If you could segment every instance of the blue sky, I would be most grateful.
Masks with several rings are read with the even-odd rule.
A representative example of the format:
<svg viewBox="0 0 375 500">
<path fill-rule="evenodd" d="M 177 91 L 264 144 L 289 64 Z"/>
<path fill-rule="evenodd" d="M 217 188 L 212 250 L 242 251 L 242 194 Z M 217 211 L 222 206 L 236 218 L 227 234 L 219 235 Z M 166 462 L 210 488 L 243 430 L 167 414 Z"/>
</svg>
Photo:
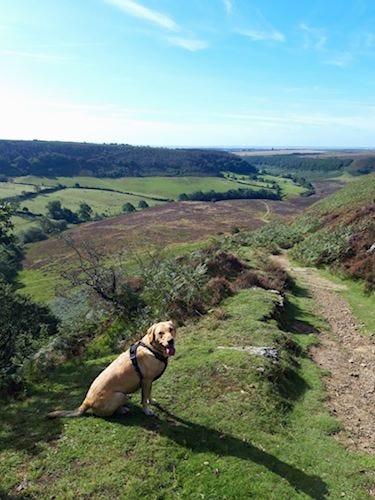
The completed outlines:
<svg viewBox="0 0 375 500">
<path fill-rule="evenodd" d="M 375 141 L 375 0 L 369 0 L 105 0 L 0 0 L 0 138 L 68 140 L 160 145 L 215 146 L 249 146 L 374 147 Z"/>
</svg>

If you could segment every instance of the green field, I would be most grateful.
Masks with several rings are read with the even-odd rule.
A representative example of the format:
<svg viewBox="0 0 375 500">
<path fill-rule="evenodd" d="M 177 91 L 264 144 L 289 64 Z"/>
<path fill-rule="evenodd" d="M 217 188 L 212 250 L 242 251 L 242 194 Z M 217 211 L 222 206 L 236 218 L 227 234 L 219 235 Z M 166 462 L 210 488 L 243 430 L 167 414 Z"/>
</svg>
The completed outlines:
<svg viewBox="0 0 375 500">
<path fill-rule="evenodd" d="M 304 188 L 298 185 L 292 180 L 287 178 L 265 174 L 259 176 L 266 181 L 255 180 L 254 180 L 247 176 L 236 174 L 229 174 L 229 173 L 225 175 L 230 175 L 233 180 L 240 180 L 242 184 L 242 187 L 247 187 L 247 186 L 255 188 L 267 188 L 272 189 L 271 185 L 268 181 L 275 182 L 279 185 L 281 189 L 281 193 L 283 198 L 297 197 L 301 195 L 305 190 Z"/>
<path fill-rule="evenodd" d="M 36 184 L 43 186 L 54 186 L 58 184 L 62 184 L 69 187 L 73 187 L 77 182 L 82 187 L 92 187 L 110 189 L 137 194 L 172 199 L 177 199 L 179 194 L 184 192 L 188 194 L 200 190 L 205 191 L 216 190 L 214 191 L 224 192 L 230 189 L 237 189 L 243 187 L 243 184 L 231 182 L 223 178 L 217 177 L 130 177 L 113 179 L 89 177 L 63 177 L 49 178 L 30 176 L 17 178 L 16 177 L 15 182 L 22 182 Z"/>
<path fill-rule="evenodd" d="M 68 188 L 56 192 L 43 195 L 41 194 L 35 198 L 21 202 L 21 209 L 27 207 L 31 212 L 39 214 L 46 214 L 46 204 L 53 200 L 58 200 L 64 206 L 74 211 L 78 211 L 80 203 L 85 202 L 89 204 L 92 208 L 94 213 L 104 214 L 106 216 L 111 216 L 116 215 L 122 212 L 122 207 L 125 203 L 130 202 L 136 207 L 142 198 L 140 197 L 115 192 L 96 190 Z M 152 200 L 147 200 L 149 205 L 153 205 L 157 203 Z"/>
<path fill-rule="evenodd" d="M 113 359 L 109 357 L 72 362 L 54 371 L 23 400 L 2 404 L 0 411 L 0 496 L 21 494 L 28 498 L 95 498 L 153 499 L 192 498 L 323 499 L 327 498 L 370 499 L 369 491 L 374 478 L 374 458 L 348 451 L 332 437 L 341 427 L 324 406 L 325 393 L 321 379 L 322 372 L 306 355 L 306 347 L 317 340 L 310 334 L 288 334 L 302 349 L 303 355 L 293 362 L 293 355 L 284 348 L 285 334 L 274 321 L 265 320 L 274 311 L 275 294 L 259 289 L 250 289 L 227 300 L 218 316 L 214 314 L 179 330 L 176 355 L 165 374 L 154 386 L 154 395 L 160 404 L 154 417 L 145 417 L 140 411 L 138 394 L 132 399 L 130 415 L 101 419 L 95 417 L 49 421 L 45 413 L 56 408 L 74 408 L 80 403 L 90 382 Z M 279 345 L 283 357 L 278 365 L 264 358 L 217 346 Z M 289 297 L 300 320 L 318 326 L 318 321 L 311 312 L 311 299 L 301 294 Z"/>
<path fill-rule="evenodd" d="M 21 185 L 14 182 L 0 182 L 0 199 L 21 195 L 24 192 L 33 192 L 34 190 L 34 186 L 32 185 Z"/>
</svg>

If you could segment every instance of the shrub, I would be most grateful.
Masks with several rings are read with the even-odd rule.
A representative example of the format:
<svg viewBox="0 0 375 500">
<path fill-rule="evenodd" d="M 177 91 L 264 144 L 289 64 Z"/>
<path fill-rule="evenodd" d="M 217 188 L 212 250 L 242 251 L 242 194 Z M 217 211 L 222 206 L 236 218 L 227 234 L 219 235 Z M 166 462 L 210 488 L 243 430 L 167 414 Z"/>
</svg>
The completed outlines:
<svg viewBox="0 0 375 500">
<path fill-rule="evenodd" d="M 46 307 L 34 304 L 30 300 L 15 293 L 11 286 L 0 281 L 0 392 L 5 392 L 19 388 L 25 381 L 28 369 L 32 366 L 33 356 L 38 350 L 48 337 L 56 333 L 58 321 Z"/>
<path fill-rule="evenodd" d="M 233 295 L 233 291 L 230 282 L 226 278 L 220 277 L 210 278 L 205 288 L 209 294 L 210 298 L 211 305 L 218 305 L 223 299 Z"/>
<path fill-rule="evenodd" d="M 149 314 L 153 319 L 173 317 L 177 321 L 183 321 L 186 317 L 195 315 L 201 312 L 204 307 L 204 297 L 202 297 L 202 289 L 207 279 L 207 268 L 205 264 L 201 259 L 197 259 L 195 255 L 183 258 L 169 258 L 159 254 L 155 254 L 147 264 L 142 264 L 140 273 L 143 281 L 143 291 L 141 296 L 145 303 L 150 309 Z"/>
<path fill-rule="evenodd" d="M 235 288 L 238 289 L 243 289 L 250 288 L 256 286 L 260 286 L 260 279 L 259 274 L 253 271 L 244 271 L 237 277 L 234 283 Z"/>
<path fill-rule="evenodd" d="M 247 265 L 243 262 L 231 252 L 224 251 L 214 246 L 209 246 L 199 254 L 200 258 L 204 260 L 207 268 L 207 272 L 210 277 L 215 277 L 220 276 L 229 279 L 234 279 L 243 271 L 247 268 Z"/>
<path fill-rule="evenodd" d="M 47 236 L 44 232 L 40 227 L 31 227 L 25 231 L 21 233 L 20 238 L 21 242 L 25 244 L 41 241 L 47 239 Z"/>
</svg>

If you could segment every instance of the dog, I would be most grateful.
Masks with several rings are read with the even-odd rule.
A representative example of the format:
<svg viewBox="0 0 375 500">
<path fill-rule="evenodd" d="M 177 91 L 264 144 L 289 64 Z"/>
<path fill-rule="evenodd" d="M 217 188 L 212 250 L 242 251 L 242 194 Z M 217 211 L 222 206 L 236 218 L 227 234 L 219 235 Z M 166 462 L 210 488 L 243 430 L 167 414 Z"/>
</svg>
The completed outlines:
<svg viewBox="0 0 375 500">
<path fill-rule="evenodd" d="M 157 403 L 151 397 L 151 390 L 153 381 L 160 377 L 166 369 L 169 357 L 175 354 L 174 342 L 176 330 L 172 320 L 154 324 L 148 329 L 146 335 L 138 342 L 134 344 L 125 352 L 121 354 L 105 369 L 99 375 L 92 383 L 83 402 L 78 409 L 70 411 L 55 411 L 48 414 L 48 418 L 67 417 L 80 417 L 91 409 L 96 416 L 107 417 L 117 413 L 123 414 L 130 410 L 125 405 L 129 394 L 134 393 L 140 386 L 142 390 L 142 408 L 145 415 L 152 416 L 153 412 L 148 405 Z"/>
</svg>

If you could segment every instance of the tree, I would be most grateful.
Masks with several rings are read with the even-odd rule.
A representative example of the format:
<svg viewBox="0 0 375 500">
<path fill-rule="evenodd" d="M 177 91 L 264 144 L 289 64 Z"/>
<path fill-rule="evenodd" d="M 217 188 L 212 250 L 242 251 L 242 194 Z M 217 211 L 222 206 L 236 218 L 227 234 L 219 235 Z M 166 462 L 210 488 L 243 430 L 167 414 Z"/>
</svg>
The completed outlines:
<svg viewBox="0 0 375 500">
<path fill-rule="evenodd" d="M 30 228 L 21 233 L 20 237 L 21 241 L 25 244 L 40 241 L 47 239 L 47 235 L 44 232 L 40 227 L 30 227 Z"/>
<path fill-rule="evenodd" d="M 49 215 L 52 219 L 59 220 L 64 220 L 69 223 L 75 224 L 79 222 L 79 219 L 77 214 L 73 212 L 69 209 L 65 207 L 62 207 L 60 200 L 52 200 L 47 203 L 46 207 Z"/>
<path fill-rule="evenodd" d="M 52 234 L 57 234 L 63 231 L 67 228 L 67 222 L 64 220 L 56 220 L 50 219 L 47 217 L 43 217 L 40 221 L 39 223 L 42 230 L 45 234 L 54 235 Z"/>
<path fill-rule="evenodd" d="M 122 208 L 123 213 L 130 213 L 136 211 L 136 209 L 132 203 L 128 202 L 124 204 Z"/>
<path fill-rule="evenodd" d="M 14 237 L 11 233 L 13 228 L 13 224 L 11 220 L 12 212 L 12 208 L 9 203 L 0 204 L 0 244 L 7 244 L 14 241 Z"/>
<path fill-rule="evenodd" d="M 93 212 L 93 210 L 91 206 L 84 202 L 82 202 L 79 206 L 78 215 L 79 219 L 84 222 L 91 220 Z"/>
<path fill-rule="evenodd" d="M 138 208 L 140 209 L 144 209 L 149 208 L 149 207 L 148 203 L 144 200 L 140 200 L 138 204 Z"/>
</svg>

